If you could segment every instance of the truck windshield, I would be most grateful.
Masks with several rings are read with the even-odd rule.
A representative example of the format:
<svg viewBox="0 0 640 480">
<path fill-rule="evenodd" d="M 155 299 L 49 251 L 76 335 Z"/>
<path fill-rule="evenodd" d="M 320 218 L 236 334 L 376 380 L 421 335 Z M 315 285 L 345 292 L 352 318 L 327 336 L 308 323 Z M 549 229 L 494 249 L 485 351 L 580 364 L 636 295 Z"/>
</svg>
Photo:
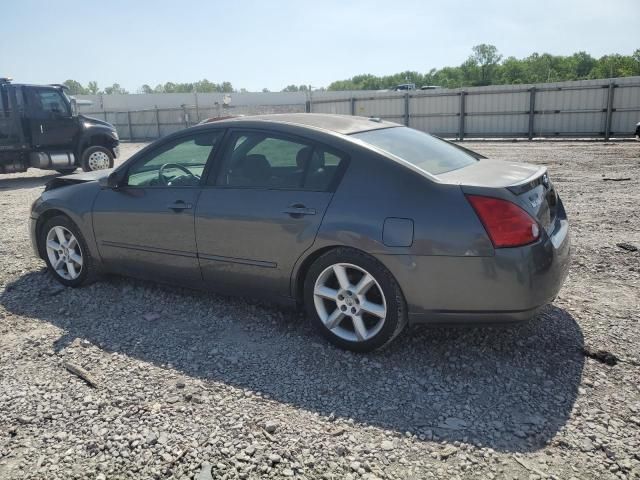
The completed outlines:
<svg viewBox="0 0 640 480">
<path fill-rule="evenodd" d="M 475 162 L 476 158 L 444 141 L 422 132 L 406 127 L 393 127 L 389 128 L 367 131 L 353 134 L 352 136 L 408 162 L 425 172 L 435 175 L 462 168 Z"/>
</svg>

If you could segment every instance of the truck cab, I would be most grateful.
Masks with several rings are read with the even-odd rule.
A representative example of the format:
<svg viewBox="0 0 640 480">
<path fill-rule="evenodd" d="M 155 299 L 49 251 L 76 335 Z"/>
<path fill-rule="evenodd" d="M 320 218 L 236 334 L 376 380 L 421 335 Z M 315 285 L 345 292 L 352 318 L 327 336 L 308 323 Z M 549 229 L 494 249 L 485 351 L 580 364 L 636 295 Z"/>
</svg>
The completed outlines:
<svg viewBox="0 0 640 480">
<path fill-rule="evenodd" d="M 13 84 L 9 78 L 0 78 L 0 173 L 13 173 L 26 171 L 30 167 L 69 173 L 80 167 L 87 171 L 112 168 L 114 160 L 118 155 L 119 138 L 116 129 L 110 124 L 101 120 L 78 114 L 75 101 L 66 94 L 66 87 L 59 85 L 39 85 Z"/>
</svg>

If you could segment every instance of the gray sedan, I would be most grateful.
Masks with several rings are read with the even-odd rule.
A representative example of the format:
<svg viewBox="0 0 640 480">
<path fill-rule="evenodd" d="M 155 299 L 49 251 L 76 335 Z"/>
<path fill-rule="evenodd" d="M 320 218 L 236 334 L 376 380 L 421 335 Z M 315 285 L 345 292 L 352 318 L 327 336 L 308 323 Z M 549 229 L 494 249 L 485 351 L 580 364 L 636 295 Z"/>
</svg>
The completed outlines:
<svg viewBox="0 0 640 480">
<path fill-rule="evenodd" d="M 336 346 L 367 352 L 390 343 L 408 323 L 493 323 L 526 320 L 556 296 L 567 273 L 570 254 L 568 223 L 563 205 L 544 167 L 491 160 L 456 145 L 415 130 L 377 119 L 321 114 L 284 114 L 230 119 L 183 130 L 150 144 L 116 169 L 60 177 L 51 181 L 31 211 L 31 232 L 34 248 L 57 280 L 72 288 L 92 282 L 102 273 L 115 273 L 242 296 L 259 297 L 304 306 L 312 322 Z"/>
</svg>

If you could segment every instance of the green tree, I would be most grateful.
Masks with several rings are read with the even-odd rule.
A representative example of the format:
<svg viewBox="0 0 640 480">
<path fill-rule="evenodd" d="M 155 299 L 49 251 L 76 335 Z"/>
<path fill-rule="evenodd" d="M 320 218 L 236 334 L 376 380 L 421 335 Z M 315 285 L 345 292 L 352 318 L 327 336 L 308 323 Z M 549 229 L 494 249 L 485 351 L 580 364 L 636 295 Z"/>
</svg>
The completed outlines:
<svg viewBox="0 0 640 480">
<path fill-rule="evenodd" d="M 105 87 L 104 91 L 106 95 L 117 94 L 125 94 L 129 93 L 127 90 L 122 87 L 117 83 L 114 83 L 113 85 L 109 87 Z"/>
<path fill-rule="evenodd" d="M 87 94 L 88 92 L 80 83 L 74 80 L 70 79 L 69 79 L 65 81 L 64 80 L 63 85 L 67 86 L 71 95 L 78 95 Z"/>
<path fill-rule="evenodd" d="M 625 56 L 618 54 L 612 54 L 610 55 L 606 55 L 597 60 L 596 64 L 591 72 L 590 77 L 593 78 L 611 78 L 637 75 L 640 69 L 638 62 L 633 56 Z"/>
<path fill-rule="evenodd" d="M 469 60 L 473 60 L 480 69 L 480 74 L 479 85 L 491 85 L 495 71 L 502 57 L 498 52 L 497 47 L 487 44 L 481 44 L 473 47 L 472 49 L 473 53 Z"/>
<path fill-rule="evenodd" d="M 515 58 L 512 55 L 505 60 L 497 71 L 497 75 L 499 79 L 499 83 L 506 84 L 516 84 L 525 83 L 526 75 L 525 69 L 522 61 Z"/>
<path fill-rule="evenodd" d="M 567 61 L 571 70 L 571 79 L 586 79 L 596 64 L 596 59 L 584 51 L 580 51 L 567 58 Z"/>
<path fill-rule="evenodd" d="M 100 93 L 101 93 L 97 83 L 96 81 L 90 81 L 87 86 L 87 90 L 89 94 L 96 95 Z"/>
</svg>

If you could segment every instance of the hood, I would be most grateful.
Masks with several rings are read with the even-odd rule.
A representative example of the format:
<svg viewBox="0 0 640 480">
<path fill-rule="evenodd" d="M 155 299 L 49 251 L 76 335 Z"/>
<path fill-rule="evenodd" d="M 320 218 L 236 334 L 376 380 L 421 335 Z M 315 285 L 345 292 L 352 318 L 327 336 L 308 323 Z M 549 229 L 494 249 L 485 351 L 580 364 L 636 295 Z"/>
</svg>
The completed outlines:
<svg viewBox="0 0 640 480">
<path fill-rule="evenodd" d="M 51 190 L 65 186 L 81 183 L 90 182 L 97 182 L 102 179 L 105 179 L 112 173 L 113 169 L 104 169 L 91 172 L 84 172 L 77 174 L 68 175 L 57 177 L 49 181 L 45 187 L 45 191 Z"/>
<path fill-rule="evenodd" d="M 509 187 L 520 184 L 537 177 L 547 170 L 545 167 L 532 165 L 523 163 L 509 162 L 491 159 L 481 159 L 476 162 L 465 167 L 438 175 L 437 178 L 444 183 L 460 185 L 488 187 L 498 188 L 503 187 Z"/>
<path fill-rule="evenodd" d="M 84 123 L 88 123 L 91 125 L 97 125 L 105 127 L 107 127 L 110 129 L 115 130 L 114 126 L 111 124 L 103 120 L 88 116 L 81 114 L 77 115 Z"/>
</svg>

